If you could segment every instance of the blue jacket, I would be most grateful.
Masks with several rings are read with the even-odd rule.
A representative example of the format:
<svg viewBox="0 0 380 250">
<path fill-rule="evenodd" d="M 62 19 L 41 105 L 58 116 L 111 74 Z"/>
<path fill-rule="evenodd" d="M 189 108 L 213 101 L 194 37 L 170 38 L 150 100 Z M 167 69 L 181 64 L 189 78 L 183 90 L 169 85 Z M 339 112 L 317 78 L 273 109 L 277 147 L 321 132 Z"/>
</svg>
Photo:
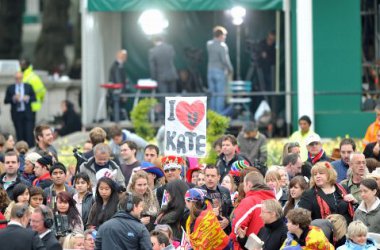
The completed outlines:
<svg viewBox="0 0 380 250">
<path fill-rule="evenodd" d="M 95 244 L 95 249 L 100 250 L 102 249 L 109 250 L 123 249 L 134 250 L 142 249 L 147 250 L 152 250 L 152 245 L 149 233 L 145 226 L 136 218 L 130 214 L 123 211 L 121 211 L 113 215 L 115 216 L 100 226 L 96 237 Z"/>
<path fill-rule="evenodd" d="M 343 180 L 347 178 L 347 171 L 349 167 L 344 161 L 340 159 L 332 162 L 331 163 L 336 171 L 337 173 L 337 182 L 339 183 Z"/>
<path fill-rule="evenodd" d="M 374 240 L 370 239 L 372 238 L 367 238 L 367 242 L 366 245 L 359 245 L 353 242 L 349 239 L 348 238 L 345 244 L 345 245 L 339 247 L 337 250 L 377 250 L 377 248 L 375 244 Z"/>
</svg>

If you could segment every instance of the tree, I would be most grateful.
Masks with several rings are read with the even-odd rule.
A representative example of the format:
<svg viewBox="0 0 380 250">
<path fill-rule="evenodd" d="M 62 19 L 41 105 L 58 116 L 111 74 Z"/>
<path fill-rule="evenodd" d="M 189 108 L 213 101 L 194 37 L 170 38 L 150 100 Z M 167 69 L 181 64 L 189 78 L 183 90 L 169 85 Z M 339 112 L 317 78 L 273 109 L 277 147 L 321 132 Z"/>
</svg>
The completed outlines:
<svg viewBox="0 0 380 250">
<path fill-rule="evenodd" d="M 22 50 L 22 45 L 21 41 L 22 35 L 22 17 L 25 6 L 25 0 L 0 0 L 0 59 L 17 59 L 20 57 Z"/>
<path fill-rule="evenodd" d="M 36 45 L 35 52 L 35 60 L 34 64 L 35 68 L 48 70 L 49 72 L 62 71 L 62 67 L 67 67 L 66 58 L 64 52 L 68 34 L 68 9 L 70 5 L 70 0 L 43 0 L 42 30 Z"/>
</svg>

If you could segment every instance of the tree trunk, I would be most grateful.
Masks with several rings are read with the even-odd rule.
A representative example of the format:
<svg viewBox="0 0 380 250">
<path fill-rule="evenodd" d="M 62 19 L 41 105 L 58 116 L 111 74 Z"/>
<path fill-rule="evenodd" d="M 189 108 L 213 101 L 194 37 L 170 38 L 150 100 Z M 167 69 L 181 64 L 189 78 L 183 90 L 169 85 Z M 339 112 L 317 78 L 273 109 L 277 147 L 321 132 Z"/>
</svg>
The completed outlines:
<svg viewBox="0 0 380 250">
<path fill-rule="evenodd" d="M 66 69 L 66 58 L 64 53 L 64 49 L 67 41 L 68 31 L 68 9 L 70 5 L 70 0 L 43 0 L 42 30 L 36 45 L 35 52 L 35 57 L 34 68 L 47 70 L 50 72 L 56 72 L 60 73 Z"/>
<path fill-rule="evenodd" d="M 19 59 L 22 51 L 22 17 L 25 6 L 25 0 L 0 0 L 0 59 Z"/>
</svg>

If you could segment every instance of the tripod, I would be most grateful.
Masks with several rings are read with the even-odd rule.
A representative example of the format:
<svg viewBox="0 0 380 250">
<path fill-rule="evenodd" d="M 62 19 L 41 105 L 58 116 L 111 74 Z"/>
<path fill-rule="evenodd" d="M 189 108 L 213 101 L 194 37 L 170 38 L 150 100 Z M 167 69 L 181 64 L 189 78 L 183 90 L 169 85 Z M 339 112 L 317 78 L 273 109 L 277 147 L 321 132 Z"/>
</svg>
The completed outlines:
<svg viewBox="0 0 380 250">
<path fill-rule="evenodd" d="M 253 82 L 252 83 L 252 89 L 256 91 L 264 91 L 265 89 L 265 81 L 263 71 L 261 67 L 259 67 L 257 60 L 255 60 L 253 59 L 248 69 L 245 80 Z M 269 101 L 267 96 L 264 96 L 265 100 L 268 101 Z M 255 84 L 256 81 L 259 84 Z"/>
</svg>

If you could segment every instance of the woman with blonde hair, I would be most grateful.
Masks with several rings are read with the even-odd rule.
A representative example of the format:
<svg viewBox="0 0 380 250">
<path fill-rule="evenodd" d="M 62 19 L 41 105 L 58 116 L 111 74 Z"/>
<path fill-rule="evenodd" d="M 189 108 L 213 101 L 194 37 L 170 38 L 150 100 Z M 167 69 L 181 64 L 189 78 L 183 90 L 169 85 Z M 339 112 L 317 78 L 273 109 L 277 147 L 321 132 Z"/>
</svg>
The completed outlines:
<svg viewBox="0 0 380 250">
<path fill-rule="evenodd" d="M 75 249 L 85 249 L 84 246 L 84 242 L 85 238 L 83 234 L 79 233 L 71 233 L 66 236 L 63 242 L 63 248 L 64 250 Z"/>
<path fill-rule="evenodd" d="M 332 214 L 326 217 L 326 219 L 330 221 L 333 226 L 333 244 L 335 248 L 338 248 L 340 246 L 344 245 L 346 241 L 347 225 L 346 219 L 341 215 L 339 214 Z"/>
<path fill-rule="evenodd" d="M 325 219 L 329 215 L 335 213 L 343 215 L 349 223 L 352 220 L 354 213 L 352 204 L 348 201 L 351 195 L 347 194 L 347 192 L 341 185 L 336 182 L 337 178 L 337 174 L 332 165 L 328 162 L 318 162 L 312 167 L 310 184 L 311 188 L 304 192 L 298 205 L 301 207 L 311 211 L 312 219 Z"/>
<path fill-rule="evenodd" d="M 284 206 L 287 200 L 287 193 L 282 189 L 280 181 L 281 179 L 281 177 L 278 171 L 279 170 L 273 169 L 272 171 L 272 169 L 268 171 L 267 172 L 265 176 L 265 184 L 266 184 L 274 191 L 277 201 L 279 201 L 282 207 Z"/>
<path fill-rule="evenodd" d="M 376 244 L 375 244 L 374 240 L 371 239 L 367 237 L 368 231 L 368 229 L 363 222 L 362 222 L 358 220 L 350 223 L 347 230 L 347 239 L 345 245 L 344 245 L 336 249 L 339 250 L 377 250 Z"/>
<path fill-rule="evenodd" d="M 157 216 L 159 209 L 159 205 L 156 197 L 153 192 L 148 185 L 149 181 L 148 175 L 145 171 L 141 170 L 136 172 L 136 173 L 132 175 L 131 181 L 127 189 L 129 193 L 130 191 L 134 195 L 139 197 L 143 199 L 144 203 L 144 208 L 141 214 L 141 222 L 146 226 L 149 231 L 153 230 L 154 226 L 154 222 Z"/>
</svg>

